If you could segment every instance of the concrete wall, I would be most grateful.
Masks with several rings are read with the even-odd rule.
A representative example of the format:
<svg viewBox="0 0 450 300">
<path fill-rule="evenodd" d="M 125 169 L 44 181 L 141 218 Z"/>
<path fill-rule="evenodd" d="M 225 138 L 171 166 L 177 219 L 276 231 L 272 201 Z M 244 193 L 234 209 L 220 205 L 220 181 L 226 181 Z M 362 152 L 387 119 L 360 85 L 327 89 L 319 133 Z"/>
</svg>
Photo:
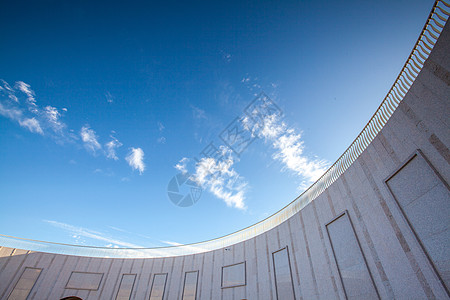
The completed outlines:
<svg viewBox="0 0 450 300">
<path fill-rule="evenodd" d="M 19 292 L 17 286 L 29 286 L 30 292 L 27 299 L 59 299 L 69 296 L 76 296 L 85 299 L 116 299 L 123 274 L 137 274 L 131 288 L 131 299 L 149 299 L 152 287 L 162 277 L 156 274 L 167 274 L 163 299 L 182 299 L 185 272 L 198 271 L 197 299 L 276 299 L 277 295 L 293 295 L 287 289 L 292 288 L 296 299 L 448 299 L 450 286 L 450 195 L 449 191 L 450 169 L 450 152 L 448 148 L 450 141 L 450 27 L 448 23 L 438 42 L 414 84 L 385 127 L 351 167 L 329 188 L 292 218 L 273 229 L 256 237 L 226 248 L 204 253 L 186 256 L 148 259 L 119 259 L 80 257 L 34 252 L 18 249 L 0 248 L 0 299 L 7 299 L 15 287 L 17 298 L 29 292 Z M 245 271 L 244 281 L 237 275 L 236 287 L 222 288 L 222 267 L 245 262 L 229 273 Z M 42 269 L 36 281 L 22 277 L 26 268 Z M 288 249 L 277 257 L 277 273 L 274 268 L 274 253 L 284 248 Z M 125 289 L 120 295 L 128 295 Z M 277 299 L 283 299 L 290 296 L 281 296 Z M 276 280 L 280 286 L 276 289 Z"/>
</svg>

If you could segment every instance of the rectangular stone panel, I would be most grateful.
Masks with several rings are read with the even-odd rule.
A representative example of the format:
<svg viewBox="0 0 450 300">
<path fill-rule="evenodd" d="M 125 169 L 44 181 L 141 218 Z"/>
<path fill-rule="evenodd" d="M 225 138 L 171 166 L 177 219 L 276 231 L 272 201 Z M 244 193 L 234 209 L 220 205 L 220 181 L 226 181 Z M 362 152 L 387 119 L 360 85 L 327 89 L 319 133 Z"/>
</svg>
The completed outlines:
<svg viewBox="0 0 450 300">
<path fill-rule="evenodd" d="M 70 276 L 65 288 L 68 289 L 92 290 L 98 290 L 99 287 L 103 276 L 103 273 L 102 273 L 79 272 L 73 271 Z"/>
<path fill-rule="evenodd" d="M 241 286 L 246 285 L 246 271 L 245 262 L 241 262 L 233 265 L 225 266 L 222 269 L 222 288 L 225 288 Z"/>
<path fill-rule="evenodd" d="M 375 287 L 358 240 L 353 228 L 347 211 L 326 225 L 327 232 L 331 243 L 333 253 L 338 269 L 347 299 L 380 299 Z"/>
<path fill-rule="evenodd" d="M 295 300 L 295 297 L 291 271 L 289 255 L 287 246 L 286 247 L 273 253 L 272 252 L 273 259 L 275 279 L 276 292 L 278 300 Z"/>
<path fill-rule="evenodd" d="M 167 273 L 163 273 L 165 274 L 155 274 L 153 280 L 152 286 L 151 289 L 150 300 L 162 300 L 164 295 L 164 293 L 167 277 Z"/>
<path fill-rule="evenodd" d="M 119 288 L 116 298 L 116 300 L 129 300 L 132 292 L 136 276 L 136 274 L 123 274 L 122 277 Z"/>
<path fill-rule="evenodd" d="M 196 298 L 197 289 L 198 271 L 192 271 L 190 272 L 186 272 L 185 275 L 184 283 L 182 300 L 195 300 Z"/>
<path fill-rule="evenodd" d="M 386 183 L 404 216 L 432 264 L 441 280 L 449 292 L 450 288 L 450 193 L 448 184 L 442 179 L 421 152 L 417 151 L 399 170 L 386 180 Z"/>
<path fill-rule="evenodd" d="M 43 269 L 33 268 L 27 268 L 29 267 L 25 268 L 21 276 L 10 295 L 9 294 L 8 300 L 26 300 L 30 292 L 38 278 L 42 270 Z"/>
</svg>

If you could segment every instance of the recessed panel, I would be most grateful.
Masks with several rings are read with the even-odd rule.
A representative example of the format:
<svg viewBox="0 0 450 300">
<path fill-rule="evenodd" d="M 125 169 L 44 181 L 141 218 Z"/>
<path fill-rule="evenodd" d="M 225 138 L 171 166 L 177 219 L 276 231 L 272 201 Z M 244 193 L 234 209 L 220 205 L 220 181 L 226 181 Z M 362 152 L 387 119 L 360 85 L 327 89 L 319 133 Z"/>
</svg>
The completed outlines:
<svg viewBox="0 0 450 300">
<path fill-rule="evenodd" d="M 27 266 L 23 272 L 19 280 L 16 284 L 13 290 L 8 298 L 8 300 L 26 300 L 30 292 L 39 276 L 41 272 L 41 269 L 33 268 L 28 268 Z"/>
<path fill-rule="evenodd" d="M 183 295 L 182 300 L 195 300 L 196 298 L 197 285 L 198 275 L 198 271 L 194 271 L 190 272 L 185 272 L 185 277 L 183 291 Z"/>
<path fill-rule="evenodd" d="M 275 280 L 277 299 L 280 300 L 295 300 L 294 290 L 293 286 L 288 249 L 287 247 L 273 253 L 273 260 L 275 275 Z"/>
<path fill-rule="evenodd" d="M 347 299 L 352 299 L 356 300 L 363 299 L 379 299 L 379 298 L 358 241 L 347 213 L 346 212 L 326 226 L 335 259 Z"/>
<path fill-rule="evenodd" d="M 426 159 L 418 152 L 398 171 L 391 177 L 386 182 L 390 190 L 398 204 L 402 212 L 431 261 L 444 284 L 450 290 L 450 193 L 447 184 L 439 177 Z"/>
<path fill-rule="evenodd" d="M 246 284 L 246 273 L 245 262 L 241 262 L 243 263 L 233 264 L 235 265 L 226 266 L 222 268 L 222 288 L 241 286 Z"/>
<path fill-rule="evenodd" d="M 136 276 L 136 274 L 123 274 L 122 277 L 118 292 L 116 298 L 116 300 L 129 300 L 131 295 L 135 280 Z"/>
<path fill-rule="evenodd" d="M 155 274 L 153 280 L 150 297 L 150 300 L 162 300 L 164 295 L 165 286 L 167 277 L 167 273 L 163 273 L 165 274 Z"/>
<path fill-rule="evenodd" d="M 67 283 L 66 288 L 67 289 L 72 289 L 93 290 L 98 290 L 99 287 L 104 273 L 75 272 L 72 272 L 72 273 Z"/>
</svg>

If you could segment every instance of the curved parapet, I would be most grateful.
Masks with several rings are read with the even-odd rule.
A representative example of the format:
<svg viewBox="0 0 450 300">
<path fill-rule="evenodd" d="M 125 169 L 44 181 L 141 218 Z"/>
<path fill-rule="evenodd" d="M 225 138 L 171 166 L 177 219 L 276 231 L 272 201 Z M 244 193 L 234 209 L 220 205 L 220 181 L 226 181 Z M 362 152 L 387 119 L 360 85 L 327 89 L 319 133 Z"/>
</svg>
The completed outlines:
<svg viewBox="0 0 450 300">
<path fill-rule="evenodd" d="M 450 167 L 450 71 L 450 25 L 446 23 L 450 6 L 447 2 L 437 1 L 412 52 L 388 94 L 361 133 L 344 153 L 316 183 L 286 207 L 263 221 L 230 235 L 206 242 L 173 247 L 145 249 L 117 249 L 68 245 L 0 236 L 0 299 L 62 299 L 69 296 L 84 299 L 333 299 L 448 299 L 450 294 Z"/>
</svg>

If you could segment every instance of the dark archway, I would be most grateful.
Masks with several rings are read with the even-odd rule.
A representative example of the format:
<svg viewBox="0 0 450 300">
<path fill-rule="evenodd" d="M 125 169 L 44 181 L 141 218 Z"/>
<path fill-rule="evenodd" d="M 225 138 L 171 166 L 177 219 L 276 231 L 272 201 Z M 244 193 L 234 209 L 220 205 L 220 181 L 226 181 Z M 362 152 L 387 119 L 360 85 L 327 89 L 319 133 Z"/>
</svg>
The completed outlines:
<svg viewBox="0 0 450 300">
<path fill-rule="evenodd" d="M 75 296 L 70 296 L 68 297 L 63 298 L 60 300 L 84 300 L 80 298 Z"/>
</svg>

